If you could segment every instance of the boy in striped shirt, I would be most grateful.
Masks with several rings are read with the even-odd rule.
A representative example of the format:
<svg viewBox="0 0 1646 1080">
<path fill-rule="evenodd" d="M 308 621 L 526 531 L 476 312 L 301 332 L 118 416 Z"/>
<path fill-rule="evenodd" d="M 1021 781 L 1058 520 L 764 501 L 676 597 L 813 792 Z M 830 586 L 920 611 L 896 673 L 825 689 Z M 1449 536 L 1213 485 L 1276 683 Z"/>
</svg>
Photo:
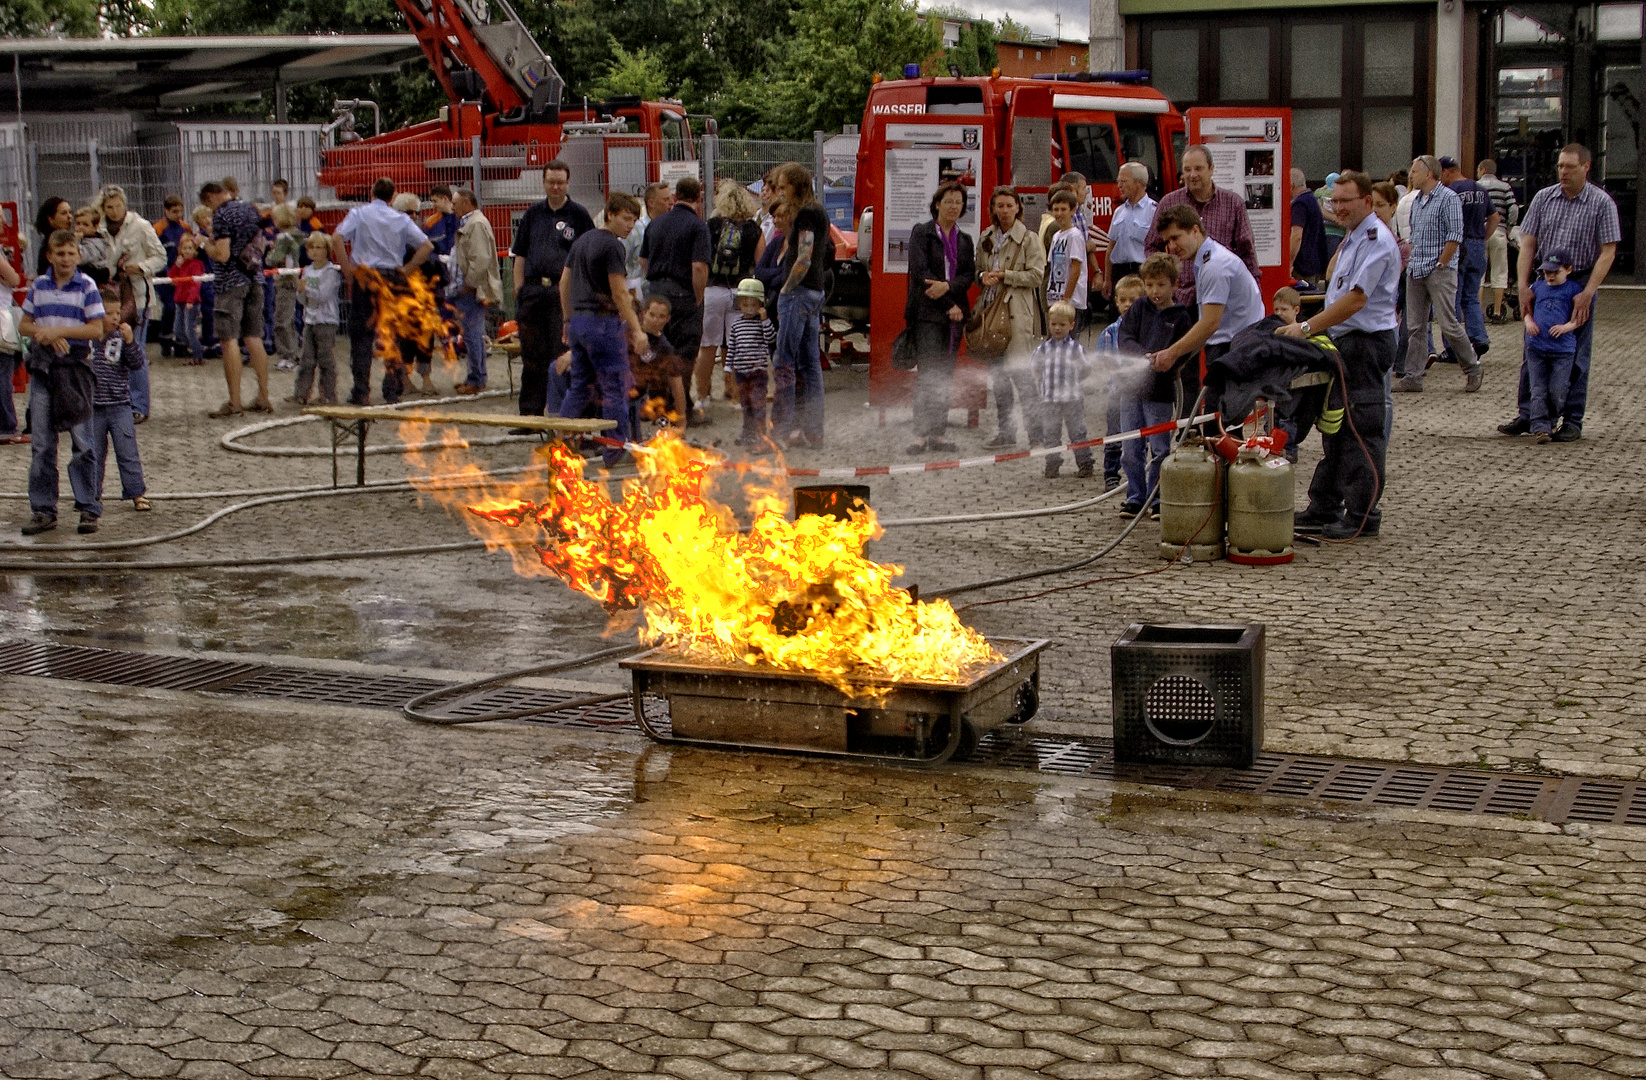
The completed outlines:
<svg viewBox="0 0 1646 1080">
<path fill-rule="evenodd" d="M 48 261 L 52 270 L 33 281 L 22 307 L 21 333 L 33 339 L 27 362 L 31 377 L 28 405 L 32 452 L 28 486 L 32 516 L 20 531 L 25 535 L 35 535 L 56 528 L 59 485 L 57 466 L 58 432 L 69 431 L 73 450 L 68 469 L 75 504 L 81 515 L 81 532 L 95 532 L 98 516 L 90 430 L 94 376 L 89 360 L 90 342 L 102 339 L 104 307 L 97 285 L 77 268 L 81 253 L 76 236 L 68 230 L 57 230 L 47 240 Z"/>
<path fill-rule="evenodd" d="M 1032 356 L 1034 379 L 1040 394 L 1044 437 L 1050 445 L 1057 445 L 1066 430 L 1068 442 L 1082 442 L 1088 438 L 1085 425 L 1082 380 L 1092 367 L 1074 334 L 1078 313 L 1071 303 L 1060 301 L 1051 305 L 1048 317 L 1049 338 L 1036 349 Z M 1079 478 L 1090 478 L 1094 472 L 1094 456 L 1089 446 L 1075 450 Z M 1052 453 L 1046 458 L 1045 477 L 1052 478 L 1059 476 L 1062 454 Z"/>
</svg>

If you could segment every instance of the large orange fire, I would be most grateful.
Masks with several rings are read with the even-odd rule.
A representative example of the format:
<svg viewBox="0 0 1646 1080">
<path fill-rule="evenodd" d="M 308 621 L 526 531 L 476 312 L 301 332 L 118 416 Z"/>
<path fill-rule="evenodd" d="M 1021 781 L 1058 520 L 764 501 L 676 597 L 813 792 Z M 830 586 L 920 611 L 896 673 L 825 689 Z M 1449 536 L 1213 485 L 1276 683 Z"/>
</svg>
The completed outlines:
<svg viewBox="0 0 1646 1080">
<path fill-rule="evenodd" d="M 640 476 L 623 483 L 621 500 L 611 499 L 606 482 L 584 477 L 584 459 L 564 446 L 551 444 L 539 456 L 541 466 L 518 484 L 499 483 L 452 448 L 424 466 L 432 473 L 462 472 L 473 486 L 463 490 L 423 488 L 434 497 L 461 507 L 473 532 L 499 547 L 527 528 L 536 532 L 535 549 L 509 548 L 521 573 L 554 576 L 601 603 L 616 619 L 638 611 L 641 639 L 702 661 L 745 664 L 813 674 L 849 693 L 872 696 L 881 681 L 948 681 L 998 656 L 983 636 L 963 625 L 947 601 L 919 602 L 891 583 L 903 570 L 865 558 L 864 544 L 882 533 L 871 510 L 842 520 L 814 515 L 788 520 L 780 487 L 746 480 L 737 484 L 751 524 L 742 529 L 732 508 L 710 494 L 717 483 L 738 477 L 722 456 L 663 432 L 637 457 Z"/>
</svg>

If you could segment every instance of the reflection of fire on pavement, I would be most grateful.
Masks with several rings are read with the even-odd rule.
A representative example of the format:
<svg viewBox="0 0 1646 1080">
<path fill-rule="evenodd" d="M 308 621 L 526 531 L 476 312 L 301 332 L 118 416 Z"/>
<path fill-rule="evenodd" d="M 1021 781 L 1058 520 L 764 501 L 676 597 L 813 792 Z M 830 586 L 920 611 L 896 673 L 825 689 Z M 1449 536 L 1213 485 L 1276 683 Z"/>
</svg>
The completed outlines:
<svg viewBox="0 0 1646 1080">
<path fill-rule="evenodd" d="M 790 522 L 781 490 L 747 482 L 745 490 L 753 523 L 742 531 L 732 509 L 708 494 L 715 481 L 735 475 L 720 454 L 688 445 L 665 431 L 637 455 L 640 477 L 623 482 L 621 500 L 614 501 L 602 481 L 583 478 L 584 459 L 563 445 L 546 446 L 537 468 L 516 484 L 493 479 L 455 448 L 422 463 L 429 474 L 464 475 L 465 487 L 424 487 L 428 494 L 458 509 L 474 533 L 499 547 L 527 528 L 538 534 L 534 552 L 510 546 L 518 572 L 555 577 L 602 604 L 616 619 L 638 612 L 641 639 L 702 660 L 807 672 L 849 693 L 868 693 L 867 679 L 946 681 L 999 656 L 982 636 L 962 624 L 947 601 L 920 602 L 892 584 L 902 567 L 876 563 L 863 555 L 864 543 L 881 533 L 872 510 L 842 519 L 807 515 Z"/>
</svg>

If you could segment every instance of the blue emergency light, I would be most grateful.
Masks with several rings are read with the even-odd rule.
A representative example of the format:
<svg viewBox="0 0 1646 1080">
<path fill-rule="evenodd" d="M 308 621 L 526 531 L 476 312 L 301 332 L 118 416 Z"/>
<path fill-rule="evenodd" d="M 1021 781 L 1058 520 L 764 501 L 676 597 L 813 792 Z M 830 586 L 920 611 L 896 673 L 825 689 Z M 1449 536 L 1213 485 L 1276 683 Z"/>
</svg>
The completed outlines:
<svg viewBox="0 0 1646 1080">
<path fill-rule="evenodd" d="M 921 65 L 917 63 L 909 63 L 904 65 L 903 70 L 903 74 L 905 78 L 912 79 L 919 78 L 921 74 Z"/>
</svg>

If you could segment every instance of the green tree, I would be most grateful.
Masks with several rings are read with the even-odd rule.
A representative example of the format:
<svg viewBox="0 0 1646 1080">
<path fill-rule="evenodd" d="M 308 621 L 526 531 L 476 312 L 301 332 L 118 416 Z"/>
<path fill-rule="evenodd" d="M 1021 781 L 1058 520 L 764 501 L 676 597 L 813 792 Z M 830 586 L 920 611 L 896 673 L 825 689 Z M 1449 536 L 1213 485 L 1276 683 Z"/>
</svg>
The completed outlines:
<svg viewBox="0 0 1646 1080">
<path fill-rule="evenodd" d="M 994 34 L 996 41 L 1007 41 L 1020 42 L 1030 40 L 1031 32 L 1027 26 L 1016 21 L 1008 14 L 1002 16 L 996 24 Z"/>
<path fill-rule="evenodd" d="M 96 0 L 0 0 L 0 37 L 35 37 L 53 33 L 71 36 L 93 36 L 99 32 L 99 8 Z"/>
<path fill-rule="evenodd" d="M 921 61 L 939 51 L 940 35 L 933 23 L 918 18 L 913 0 L 802 0 L 793 15 L 794 34 L 783 49 L 771 81 L 757 91 L 768 104 L 763 111 L 770 117 L 755 134 L 783 138 L 803 138 L 815 130 L 838 130 L 842 124 L 859 122 L 874 73 L 896 73 L 904 63 Z"/>
<path fill-rule="evenodd" d="M 607 71 L 589 87 L 590 97 L 607 98 L 625 96 L 636 96 L 650 100 L 666 98 L 670 85 L 670 72 L 665 69 L 662 57 L 643 46 L 632 52 L 614 42 L 612 61 Z"/>
<path fill-rule="evenodd" d="M 963 76 L 976 76 L 985 75 L 998 65 L 998 51 L 994 25 L 985 21 L 968 21 L 961 29 L 956 45 L 945 50 L 938 67 L 944 73 L 948 73 L 951 65 L 957 66 Z"/>
</svg>

